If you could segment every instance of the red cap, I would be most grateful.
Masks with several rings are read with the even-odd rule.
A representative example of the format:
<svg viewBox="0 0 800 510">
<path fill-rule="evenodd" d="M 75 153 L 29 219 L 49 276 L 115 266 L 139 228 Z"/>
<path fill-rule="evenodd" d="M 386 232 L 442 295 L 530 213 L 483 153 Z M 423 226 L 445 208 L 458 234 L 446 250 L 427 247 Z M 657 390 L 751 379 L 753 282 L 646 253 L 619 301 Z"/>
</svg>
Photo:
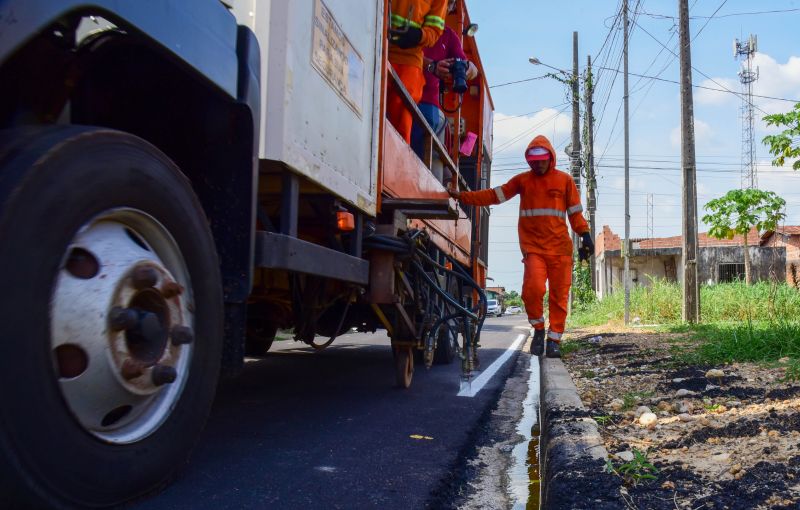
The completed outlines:
<svg viewBox="0 0 800 510">
<path fill-rule="evenodd" d="M 526 151 L 526 161 L 537 161 L 546 160 L 550 159 L 551 155 L 548 150 L 542 147 L 532 147 Z"/>
</svg>

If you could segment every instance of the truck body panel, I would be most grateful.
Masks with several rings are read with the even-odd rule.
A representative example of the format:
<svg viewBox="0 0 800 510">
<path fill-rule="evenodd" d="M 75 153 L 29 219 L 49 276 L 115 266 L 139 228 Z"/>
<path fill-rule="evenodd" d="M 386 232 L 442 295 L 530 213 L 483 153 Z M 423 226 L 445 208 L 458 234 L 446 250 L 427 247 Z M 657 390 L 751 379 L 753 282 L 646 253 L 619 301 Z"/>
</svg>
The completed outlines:
<svg viewBox="0 0 800 510">
<path fill-rule="evenodd" d="M 376 214 L 378 145 L 382 85 L 379 71 L 383 44 L 383 2 L 361 2 L 356 10 L 351 2 L 312 0 L 305 1 L 252 3 L 245 0 L 234 4 L 234 12 L 242 23 L 249 24 L 255 31 L 261 45 L 263 90 L 261 135 L 258 155 L 270 169 L 278 162 L 311 180 L 366 214 Z"/>
</svg>

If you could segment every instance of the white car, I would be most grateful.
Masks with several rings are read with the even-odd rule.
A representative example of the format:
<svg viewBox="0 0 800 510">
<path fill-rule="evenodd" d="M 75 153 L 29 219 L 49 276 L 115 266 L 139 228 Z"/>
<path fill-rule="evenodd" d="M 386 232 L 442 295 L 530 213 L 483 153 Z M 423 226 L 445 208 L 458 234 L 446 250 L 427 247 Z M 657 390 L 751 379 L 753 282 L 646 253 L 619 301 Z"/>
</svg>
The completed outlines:
<svg viewBox="0 0 800 510">
<path fill-rule="evenodd" d="M 503 315 L 502 307 L 497 299 L 487 299 L 487 316 L 493 315 L 498 317 Z"/>
<path fill-rule="evenodd" d="M 520 307 L 518 306 L 511 306 L 506 309 L 505 314 L 509 315 L 514 314 L 518 314 L 522 311 Z"/>
</svg>

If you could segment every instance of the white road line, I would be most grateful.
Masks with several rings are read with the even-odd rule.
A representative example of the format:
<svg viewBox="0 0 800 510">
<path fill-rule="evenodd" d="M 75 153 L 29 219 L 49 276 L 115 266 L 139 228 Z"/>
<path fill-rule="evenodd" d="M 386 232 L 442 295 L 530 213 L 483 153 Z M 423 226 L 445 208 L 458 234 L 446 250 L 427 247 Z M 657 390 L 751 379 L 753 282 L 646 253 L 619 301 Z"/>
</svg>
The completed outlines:
<svg viewBox="0 0 800 510">
<path fill-rule="evenodd" d="M 474 397 L 489 381 L 500 368 L 512 355 L 527 336 L 524 334 L 520 334 L 504 353 L 497 358 L 492 364 L 469 384 L 459 391 L 457 396 L 462 397 Z"/>
</svg>

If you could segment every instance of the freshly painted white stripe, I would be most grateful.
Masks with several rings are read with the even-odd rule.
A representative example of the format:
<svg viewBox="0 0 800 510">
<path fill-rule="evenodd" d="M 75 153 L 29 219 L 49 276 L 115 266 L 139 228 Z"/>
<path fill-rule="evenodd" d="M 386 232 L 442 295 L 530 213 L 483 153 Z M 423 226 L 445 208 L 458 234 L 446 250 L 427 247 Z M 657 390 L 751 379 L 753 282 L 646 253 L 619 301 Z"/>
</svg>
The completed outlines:
<svg viewBox="0 0 800 510">
<path fill-rule="evenodd" d="M 567 213 L 570 215 L 578 212 L 582 212 L 583 210 L 582 204 L 577 204 L 577 205 L 570 207 L 567 209 Z"/>
<path fill-rule="evenodd" d="M 481 373 L 468 385 L 459 391 L 457 396 L 468 397 L 474 397 L 488 382 L 500 368 L 511 356 L 527 336 L 524 334 L 519 334 L 515 341 L 510 345 L 506 351 L 502 354 L 485 370 Z"/>
<path fill-rule="evenodd" d="M 501 187 L 496 187 L 495 186 L 494 191 L 500 203 L 507 201 L 507 200 L 503 192 Z"/>
</svg>

